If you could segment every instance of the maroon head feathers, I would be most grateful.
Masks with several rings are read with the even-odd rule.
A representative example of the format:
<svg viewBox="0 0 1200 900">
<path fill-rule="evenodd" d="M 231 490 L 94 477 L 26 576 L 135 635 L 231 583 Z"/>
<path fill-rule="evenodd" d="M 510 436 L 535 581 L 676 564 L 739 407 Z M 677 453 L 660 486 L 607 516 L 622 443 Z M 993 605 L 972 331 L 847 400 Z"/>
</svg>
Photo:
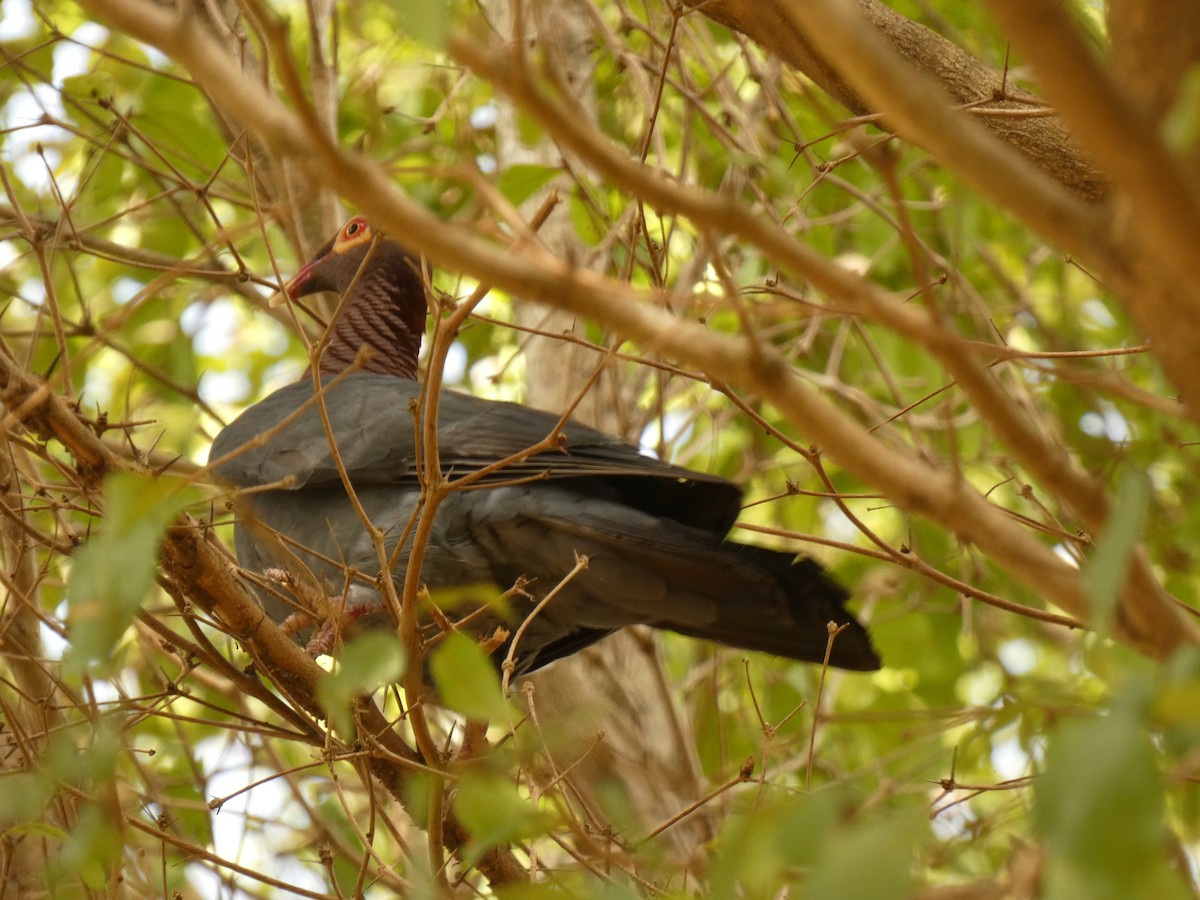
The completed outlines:
<svg viewBox="0 0 1200 900">
<path fill-rule="evenodd" d="M 335 375 L 358 361 L 359 370 L 415 379 L 417 372 L 417 360 L 427 312 L 424 280 L 421 275 L 420 261 L 397 243 L 376 230 L 364 217 L 351 218 L 284 287 L 291 299 L 323 291 L 335 291 L 342 299 L 320 362 L 321 372 Z M 357 358 L 362 347 L 368 350 L 365 361 Z"/>
</svg>

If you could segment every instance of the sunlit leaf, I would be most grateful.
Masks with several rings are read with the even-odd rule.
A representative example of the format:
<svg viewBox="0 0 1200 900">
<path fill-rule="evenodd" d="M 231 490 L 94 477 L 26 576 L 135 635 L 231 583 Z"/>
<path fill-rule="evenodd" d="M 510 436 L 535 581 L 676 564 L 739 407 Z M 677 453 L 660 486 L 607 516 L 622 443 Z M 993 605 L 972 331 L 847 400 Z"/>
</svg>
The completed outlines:
<svg viewBox="0 0 1200 900">
<path fill-rule="evenodd" d="M 448 35 L 451 19 L 451 6 L 449 0 L 427 0 L 427 2 L 403 3 L 396 6 L 397 15 L 404 30 L 409 36 L 430 48 L 437 50 L 443 48 Z"/>
<path fill-rule="evenodd" d="M 710 883 L 715 896 L 737 896 L 741 891 L 752 897 L 772 896 L 781 886 L 797 876 L 797 867 L 811 865 L 819 852 L 825 837 L 836 824 L 838 796 L 832 791 L 805 798 L 774 799 L 760 805 L 753 813 L 730 817 L 725 821 L 713 861 Z"/>
<path fill-rule="evenodd" d="M 582 241 L 590 245 L 598 243 L 603 234 L 585 200 L 573 194 L 568 197 L 568 209 L 574 231 Z"/>
<path fill-rule="evenodd" d="M 1094 897 L 1145 896 L 1146 880 L 1165 864 L 1162 849 L 1165 835 L 1163 787 L 1139 706 L 1127 696 L 1104 716 L 1064 722 L 1050 738 L 1046 753 L 1046 768 L 1035 785 L 1035 822 L 1057 861 L 1052 897 L 1065 897 L 1077 890 Z"/>
<path fill-rule="evenodd" d="M 1093 627 L 1102 632 L 1108 632 L 1118 595 L 1123 585 L 1132 555 L 1143 530 L 1148 512 L 1151 489 L 1149 477 L 1142 471 L 1130 468 L 1126 470 L 1119 484 L 1112 512 L 1104 532 L 1096 542 L 1096 548 L 1081 572 L 1093 603 L 1092 618 Z"/>
<path fill-rule="evenodd" d="M 503 723 L 509 717 L 509 707 L 503 696 L 499 678 L 494 665 L 478 643 L 465 635 L 456 632 L 449 635 L 432 653 L 428 664 L 441 701 L 448 707 L 473 719 Z"/>
<path fill-rule="evenodd" d="M 1175 151 L 1181 154 L 1193 152 L 1200 143 L 1200 65 L 1193 63 L 1182 82 L 1173 106 L 1163 122 L 1163 133 L 1166 143 Z"/>
<path fill-rule="evenodd" d="M 153 583 L 161 542 L 167 527 L 189 503 L 199 498 L 199 492 L 170 478 L 152 478 L 131 473 L 119 473 L 109 476 L 104 483 L 105 517 L 97 532 L 74 558 L 68 591 L 71 647 L 67 660 L 72 667 L 81 668 L 91 664 L 103 664 L 147 596 Z"/>
<path fill-rule="evenodd" d="M 101 803 L 92 800 L 84 804 L 82 809 L 74 816 L 73 826 L 59 853 L 55 854 L 51 864 L 52 873 L 61 878 L 80 877 L 87 886 L 96 890 L 101 890 L 110 879 L 109 873 L 120 858 L 123 850 L 122 830 L 114 825 L 110 814 Z"/>
<path fill-rule="evenodd" d="M 545 833 L 555 823 L 555 817 L 548 812 L 540 810 L 517 790 L 511 779 L 501 775 L 473 771 L 464 775 L 457 784 L 454 796 L 454 809 L 459 820 L 471 836 L 464 852 L 466 859 L 473 862 L 489 849 L 501 844 L 532 838 Z"/>
<path fill-rule="evenodd" d="M 825 852 L 821 854 L 806 885 L 808 896 L 869 900 L 900 900 L 910 896 L 914 851 L 926 826 L 919 815 L 908 813 L 877 818 L 861 824 L 843 827 L 828 839 Z"/>
<path fill-rule="evenodd" d="M 518 207 L 562 172 L 558 167 L 529 164 L 514 164 L 504 169 L 496 179 L 496 186 L 510 203 Z"/>
<path fill-rule="evenodd" d="M 63 92 L 73 99 L 82 103 L 87 103 L 99 100 L 108 101 L 114 96 L 115 88 L 115 82 L 113 77 L 110 73 L 102 71 L 96 71 L 68 77 L 62 80 Z"/>
<path fill-rule="evenodd" d="M 391 631 L 376 630 L 355 638 L 345 643 L 338 652 L 334 671 L 322 677 L 317 687 L 317 697 L 336 731 L 345 736 L 353 735 L 351 704 L 357 696 L 370 693 L 398 679 L 404 671 L 405 651 L 396 634 Z"/>
</svg>

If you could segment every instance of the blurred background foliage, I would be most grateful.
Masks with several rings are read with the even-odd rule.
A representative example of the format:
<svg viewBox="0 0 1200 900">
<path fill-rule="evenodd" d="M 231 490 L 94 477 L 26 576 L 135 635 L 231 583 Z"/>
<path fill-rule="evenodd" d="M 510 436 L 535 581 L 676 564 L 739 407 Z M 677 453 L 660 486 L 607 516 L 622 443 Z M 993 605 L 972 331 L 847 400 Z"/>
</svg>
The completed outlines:
<svg viewBox="0 0 1200 900">
<path fill-rule="evenodd" d="M 354 744 L 315 742 L 274 706 L 236 686 L 244 648 L 159 589 L 143 593 L 164 528 L 181 505 L 230 537 L 222 495 L 178 493 L 204 463 L 212 434 L 247 405 L 302 374 L 319 319 L 267 307 L 267 298 L 336 222 L 317 189 L 260 152 L 167 57 L 93 21 L 71 4 L 5 0 L 0 78 L 0 287 L 4 352 L 71 402 L 112 448 L 162 469 L 165 482 L 86 483 L 61 447 L 6 420 L 6 604 L 33 603 L 54 691 L 38 698 L 2 682 L 5 757 L 0 803 L 11 880 L 30 847 L 51 893 L 133 896 L 428 896 L 444 890 L 430 870 L 423 780 L 414 774 L 405 811 L 368 780 Z M 494 844 L 512 845 L 535 878 L 503 896 L 901 897 L 906 896 L 1175 896 L 1190 893 L 1196 878 L 1199 660 L 1189 652 L 1161 667 L 1099 637 L 966 599 L 951 582 L 1040 610 L 1045 603 L 952 534 L 910 517 L 818 455 L 768 404 L 659 361 L 583 322 L 574 340 L 616 350 L 609 424 L 651 452 L 743 482 L 748 502 L 737 536 L 819 557 L 854 593 L 886 665 L 875 675 L 845 675 L 662 635 L 655 638 L 663 684 L 627 684 L 629 693 L 666 691 L 697 775 L 689 836 L 664 840 L 615 786 L 593 785 L 601 806 L 585 806 L 556 750 L 557 722 L 527 718 L 517 700 L 489 732 L 497 747 L 454 781 L 453 804 L 473 843 L 449 870 L 450 891 L 489 894 L 471 856 Z M 1010 349 L 993 369 L 1014 403 L 1040 413 L 1084 467 L 1114 487 L 1131 468 L 1149 474 L 1144 540 L 1164 585 L 1188 606 L 1197 602 L 1190 537 L 1199 533 L 1194 425 L 1170 411 L 1172 391 L 1124 310 L 1088 272 L 968 188 L 926 154 L 856 119 L 753 43 L 696 14 L 674 20 L 668 4 L 588 3 L 585 65 L 601 131 L 678 179 L 739 198 L 825 255 L 902 297 L 932 296 L 942 322 L 967 339 Z M 332 61 L 335 92 L 337 139 L 376 160 L 425 208 L 473 233 L 507 241 L 512 217 L 556 186 L 577 262 L 642 287 L 667 288 L 674 313 L 731 334 L 751 328 L 864 427 L 958 473 L 1067 558 L 1081 563 L 1096 541 L 1025 473 L 930 356 L 883 326 L 843 314 L 774 269 L 755 249 L 644 206 L 571 159 L 525 162 L 496 128 L 506 100 L 439 50 L 448 26 L 477 27 L 498 8 L 352 3 L 336 15 Z M 520 299 L 493 290 L 455 341 L 446 383 L 485 397 L 527 399 L 532 381 L 562 377 L 527 365 L 528 326 L 515 327 Z M 1006 42 L 977 5 L 937 1 L 892 6 L 1000 67 Z M 212 4 L 193 13 L 270 85 L 261 43 L 232 5 Z M 309 54 L 308 6 L 278 1 L 297 60 Z M 539 125 L 517 113 L 517 143 L 534 152 L 550 145 Z M 337 698 L 395 676 L 387 666 L 352 673 Z M 465 695 L 494 697 L 490 673 L 464 664 Z M 949 577 L 941 583 L 887 558 L 886 545 Z M 438 270 L 435 287 L 463 299 L 476 283 Z M 45 733 L 14 728 L 22 703 L 41 711 Z M 436 720 L 448 748 L 462 739 L 450 713 Z M 187 649 L 210 641 L 227 670 Z M 376 699 L 396 715 L 399 693 L 382 687 Z"/>
</svg>

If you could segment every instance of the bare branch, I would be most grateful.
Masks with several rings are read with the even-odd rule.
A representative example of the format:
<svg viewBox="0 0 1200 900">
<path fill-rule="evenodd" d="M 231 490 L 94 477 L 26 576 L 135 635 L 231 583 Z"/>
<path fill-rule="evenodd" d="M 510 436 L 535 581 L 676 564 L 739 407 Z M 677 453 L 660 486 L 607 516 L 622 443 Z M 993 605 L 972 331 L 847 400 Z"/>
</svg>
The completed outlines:
<svg viewBox="0 0 1200 900">
<path fill-rule="evenodd" d="M 533 248 L 519 257 L 463 235 L 462 230 L 443 223 L 400 193 L 384 172 L 357 155 L 332 146 L 322 136 L 309 133 L 303 123 L 257 85 L 246 80 L 203 33 L 188 29 L 182 20 L 141 0 L 85 1 L 85 5 L 135 36 L 159 47 L 185 65 L 206 89 L 218 94 L 266 142 L 308 168 L 314 177 L 332 186 L 388 230 L 406 235 L 411 245 L 441 263 L 518 294 L 594 318 L 644 345 L 771 400 L 795 427 L 815 440 L 830 457 L 863 481 L 876 486 L 903 509 L 927 517 L 975 544 L 1022 582 L 1077 616 L 1086 616 L 1088 606 L 1077 571 L 989 505 L 978 492 L 953 475 L 933 468 L 867 434 L 848 416 L 825 401 L 770 350 L 750 357 L 741 341 L 676 318 L 625 285 L 568 266 Z M 1160 604 L 1160 612 L 1176 626 L 1122 634 L 1137 646 L 1158 657 L 1195 638 L 1194 628 L 1169 607 Z M 738 218 L 737 206 L 714 196 L 707 201 L 708 215 L 725 224 Z M 453 53 L 480 63 L 486 59 L 473 42 L 458 36 L 450 41 Z M 802 253 L 782 233 L 763 224 L 758 240 L 765 249 L 789 241 L 789 252 Z M 664 180 L 653 201 L 676 196 Z M 610 150 L 613 167 L 625 162 Z M 495 60 L 488 71 L 499 72 L 502 60 Z"/>
<path fill-rule="evenodd" d="M 988 130 L 1016 149 L 1037 167 L 1076 194 L 1088 200 L 1098 200 L 1107 193 L 1107 179 L 1075 148 L 1059 121 L 1021 115 L 1040 102 L 1036 97 L 1005 83 L 1003 74 L 934 32 L 902 16 L 878 0 L 854 0 L 863 19 L 882 34 L 907 67 L 930 75 L 956 103 L 1001 113 L 984 119 Z M 890 105 L 881 105 L 839 67 L 846 58 L 823 31 L 819 40 L 810 40 L 792 19 L 790 0 L 684 0 L 692 9 L 741 33 L 801 71 L 844 106 L 857 114 L 884 113 L 886 121 L 893 122 L 894 110 Z M 923 130 L 905 136 L 936 155 L 937 133 Z"/>
</svg>

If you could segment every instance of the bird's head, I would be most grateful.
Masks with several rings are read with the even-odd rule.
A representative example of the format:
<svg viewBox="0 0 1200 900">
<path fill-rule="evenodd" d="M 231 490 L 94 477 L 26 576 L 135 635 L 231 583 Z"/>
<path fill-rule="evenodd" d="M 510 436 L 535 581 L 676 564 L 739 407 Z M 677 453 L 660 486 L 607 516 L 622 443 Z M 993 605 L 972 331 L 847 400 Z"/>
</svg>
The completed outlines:
<svg viewBox="0 0 1200 900">
<path fill-rule="evenodd" d="M 334 321 L 330 323 L 320 363 L 321 372 L 335 374 L 352 367 L 363 371 L 415 378 L 427 311 L 425 285 L 419 260 L 360 215 L 350 219 L 284 287 L 288 297 L 294 299 L 323 291 L 334 291 L 342 298 Z"/>
<path fill-rule="evenodd" d="M 365 217 L 357 216 L 347 221 L 341 228 L 285 286 L 286 294 L 293 299 L 324 291 L 332 291 L 342 296 L 355 282 L 356 278 L 360 281 L 369 274 L 389 274 L 397 282 L 408 282 L 418 270 L 418 261 L 400 245 L 380 232 Z"/>
</svg>

